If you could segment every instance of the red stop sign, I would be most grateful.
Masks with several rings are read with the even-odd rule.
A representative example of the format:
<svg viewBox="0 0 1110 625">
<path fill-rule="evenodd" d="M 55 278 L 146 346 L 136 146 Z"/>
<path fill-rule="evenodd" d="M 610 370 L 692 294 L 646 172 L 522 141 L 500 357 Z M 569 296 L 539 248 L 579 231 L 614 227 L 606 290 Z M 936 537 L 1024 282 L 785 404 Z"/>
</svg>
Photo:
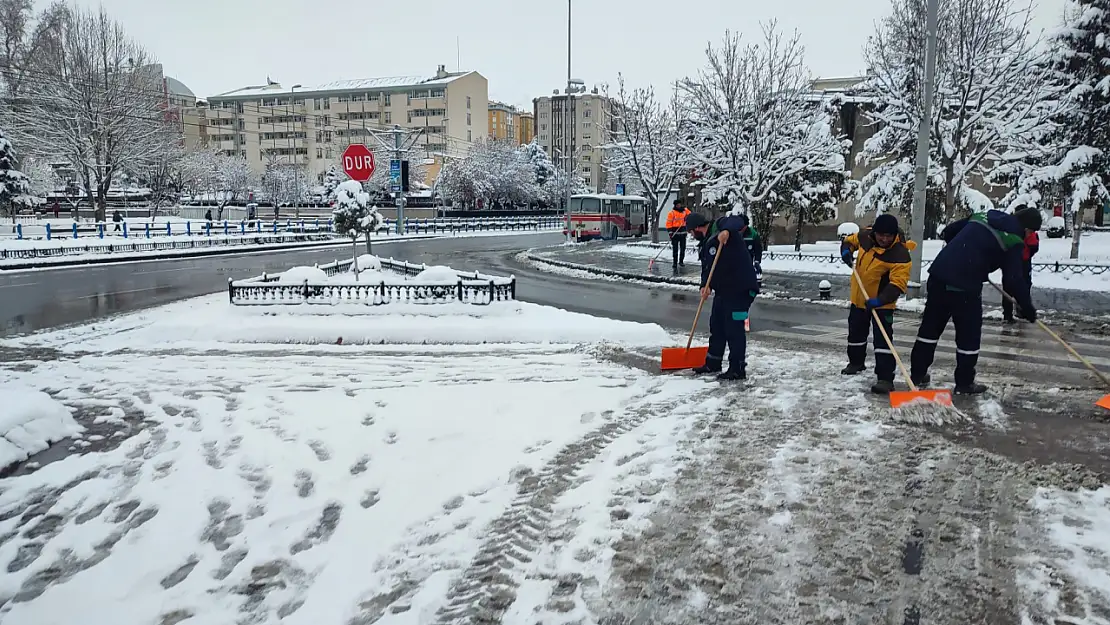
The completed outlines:
<svg viewBox="0 0 1110 625">
<path fill-rule="evenodd" d="M 375 160 L 373 154 L 366 145 L 360 144 L 352 144 L 346 148 L 342 155 L 342 166 L 345 173 L 352 179 L 359 182 L 365 182 L 371 178 L 375 170 Z"/>
</svg>

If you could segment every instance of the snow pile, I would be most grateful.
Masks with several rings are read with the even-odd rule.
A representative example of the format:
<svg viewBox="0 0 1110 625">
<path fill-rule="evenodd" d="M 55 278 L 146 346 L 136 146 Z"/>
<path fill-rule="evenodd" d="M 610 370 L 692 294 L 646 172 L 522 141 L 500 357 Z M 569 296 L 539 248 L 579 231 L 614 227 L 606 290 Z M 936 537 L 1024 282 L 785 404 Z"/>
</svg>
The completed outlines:
<svg viewBox="0 0 1110 625">
<path fill-rule="evenodd" d="M 0 389 L 0 431 L 0 469 L 25 460 L 30 456 L 46 449 L 49 444 L 79 433 L 82 429 L 71 416 L 69 409 L 43 392 L 27 388 L 8 387 Z"/>
<path fill-rule="evenodd" d="M 310 284 L 324 284 L 329 280 L 328 275 L 321 269 L 314 267 L 302 266 L 304 267 L 294 267 L 280 274 L 278 282 L 281 284 L 302 284 L 307 281 Z"/>
<path fill-rule="evenodd" d="M 860 230 L 859 226 L 853 222 L 846 222 L 839 225 L 837 229 L 837 235 L 842 238 L 858 233 Z"/>
<path fill-rule="evenodd" d="M 445 303 L 431 305 L 396 303 L 378 306 L 355 304 L 258 307 L 229 305 L 226 294 L 207 296 L 121 316 L 97 324 L 95 333 L 87 328 L 65 329 L 35 335 L 34 342 L 56 345 L 60 349 L 113 349 L 146 346 L 211 349 L 228 349 L 229 344 L 326 344 L 361 345 L 384 344 L 412 345 L 551 344 L 569 345 L 590 344 L 601 341 L 653 347 L 671 343 L 667 333 L 661 326 L 600 318 L 517 301 L 496 302 L 488 305 Z"/>
<path fill-rule="evenodd" d="M 422 272 L 415 277 L 413 281 L 425 283 L 450 283 L 457 282 L 459 278 L 458 272 L 451 268 L 446 266 L 431 266 L 425 268 Z"/>
<path fill-rule="evenodd" d="M 357 265 L 358 271 L 382 271 L 382 264 L 379 257 L 372 255 L 361 255 L 356 258 L 349 271 L 354 271 Z"/>
</svg>

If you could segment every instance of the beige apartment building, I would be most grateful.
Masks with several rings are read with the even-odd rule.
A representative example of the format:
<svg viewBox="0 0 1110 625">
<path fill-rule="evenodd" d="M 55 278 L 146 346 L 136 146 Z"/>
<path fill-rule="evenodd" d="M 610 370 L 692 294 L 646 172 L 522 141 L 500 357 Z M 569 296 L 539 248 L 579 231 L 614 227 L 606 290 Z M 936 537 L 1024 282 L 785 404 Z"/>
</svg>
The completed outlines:
<svg viewBox="0 0 1110 625">
<path fill-rule="evenodd" d="M 377 137 L 392 143 L 393 136 L 383 134 L 400 126 L 405 144 L 416 140 L 407 158 L 441 163 L 444 158 L 466 157 L 474 141 L 486 136 L 481 122 L 488 120 L 488 80 L 477 72 L 448 72 L 442 64 L 433 76 L 387 77 L 340 81 L 317 85 L 283 85 L 269 80 L 266 85 L 246 87 L 208 98 L 207 109 L 195 109 L 189 114 L 197 124 L 200 141 L 225 153 L 243 155 L 258 173 L 262 173 L 268 163 L 298 164 L 315 180 L 333 164 L 337 165 L 342 152 L 349 144 L 364 143 L 377 153 L 382 150 Z"/>
<path fill-rule="evenodd" d="M 566 155 L 571 153 L 576 167 L 589 187 L 596 192 L 605 190 L 608 186 L 607 176 L 603 166 L 603 146 L 611 142 L 613 135 L 612 101 L 599 93 L 596 87 L 591 92 L 571 95 L 569 106 L 572 132 L 564 131 L 568 96 L 557 91 L 552 95 L 533 99 L 535 132 L 538 141 L 559 168 L 566 168 Z"/>
</svg>

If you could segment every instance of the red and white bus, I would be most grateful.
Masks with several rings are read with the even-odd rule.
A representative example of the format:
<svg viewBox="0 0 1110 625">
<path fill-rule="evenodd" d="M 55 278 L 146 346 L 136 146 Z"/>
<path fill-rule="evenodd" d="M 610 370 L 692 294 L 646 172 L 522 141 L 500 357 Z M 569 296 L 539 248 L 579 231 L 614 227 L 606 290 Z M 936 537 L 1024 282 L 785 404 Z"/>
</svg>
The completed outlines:
<svg viewBox="0 0 1110 625">
<path fill-rule="evenodd" d="M 645 233 L 648 201 L 645 197 L 633 196 L 598 194 L 572 195 L 570 200 L 571 216 L 571 228 L 577 241 L 582 241 L 601 238 L 614 239 L 622 237 L 641 236 Z M 565 227 L 562 233 L 566 234 Z"/>
</svg>

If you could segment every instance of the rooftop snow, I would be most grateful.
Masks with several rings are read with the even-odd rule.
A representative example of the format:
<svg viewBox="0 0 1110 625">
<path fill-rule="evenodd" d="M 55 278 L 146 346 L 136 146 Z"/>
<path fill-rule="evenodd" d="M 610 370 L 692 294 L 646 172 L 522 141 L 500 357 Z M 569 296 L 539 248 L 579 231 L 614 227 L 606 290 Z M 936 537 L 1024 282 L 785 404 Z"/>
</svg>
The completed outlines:
<svg viewBox="0 0 1110 625">
<path fill-rule="evenodd" d="M 316 85 L 311 85 L 297 89 L 297 94 L 307 94 L 323 92 L 350 91 L 444 85 L 470 72 L 454 73 L 440 80 L 434 77 L 414 76 L 396 76 L 335 81 Z M 232 98 L 288 95 L 292 93 L 290 89 L 283 88 L 279 85 L 245 87 L 215 96 L 211 98 Z"/>
</svg>

